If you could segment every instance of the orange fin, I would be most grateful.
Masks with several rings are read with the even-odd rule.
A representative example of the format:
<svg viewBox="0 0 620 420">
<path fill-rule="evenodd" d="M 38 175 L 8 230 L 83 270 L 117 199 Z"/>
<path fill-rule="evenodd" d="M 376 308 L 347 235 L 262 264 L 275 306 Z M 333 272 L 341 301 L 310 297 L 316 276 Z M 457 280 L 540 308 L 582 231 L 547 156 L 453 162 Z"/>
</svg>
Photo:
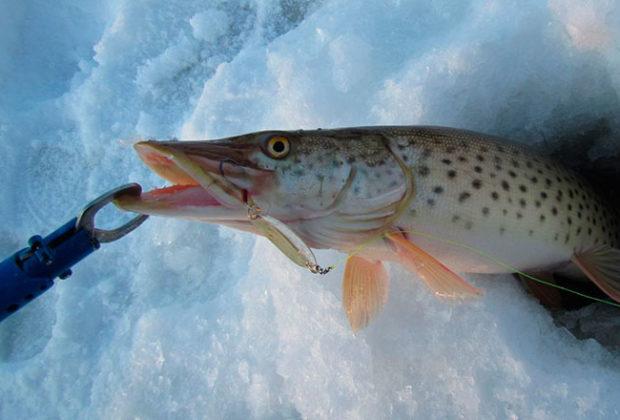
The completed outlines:
<svg viewBox="0 0 620 420">
<path fill-rule="evenodd" d="M 602 244 L 587 251 L 576 254 L 572 257 L 572 261 L 582 270 L 584 274 L 612 299 L 617 302 L 620 302 L 620 250 Z"/>
<path fill-rule="evenodd" d="M 469 283 L 432 256 L 405 238 L 401 232 L 391 232 L 386 234 L 386 237 L 394 247 L 394 251 L 399 258 L 399 262 L 412 272 L 417 273 L 434 292 L 437 295 L 445 297 L 468 297 L 481 295 L 482 291 Z"/>
<path fill-rule="evenodd" d="M 378 314 L 387 300 L 389 285 L 389 277 L 381 261 L 375 260 L 370 260 L 355 255 L 348 258 L 346 264 L 343 282 L 343 304 L 350 324 L 354 332 L 367 326 L 373 317 Z"/>
</svg>

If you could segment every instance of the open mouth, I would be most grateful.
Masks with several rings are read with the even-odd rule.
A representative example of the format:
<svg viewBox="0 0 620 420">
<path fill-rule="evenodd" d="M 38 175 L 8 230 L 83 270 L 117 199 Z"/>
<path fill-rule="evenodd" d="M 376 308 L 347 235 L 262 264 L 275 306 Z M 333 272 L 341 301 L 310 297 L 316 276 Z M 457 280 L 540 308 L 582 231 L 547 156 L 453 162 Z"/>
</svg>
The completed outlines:
<svg viewBox="0 0 620 420">
<path fill-rule="evenodd" d="M 217 144 L 215 148 L 205 142 L 166 142 L 144 141 L 136 144 L 135 148 L 141 158 L 152 170 L 172 184 L 168 186 L 142 193 L 140 197 L 121 197 L 116 200 L 116 204 L 123 209 L 143 214 L 172 216 L 209 221 L 240 221 L 247 217 L 247 211 L 244 204 L 248 194 L 247 190 L 242 187 L 251 185 L 246 169 L 231 163 L 230 158 L 224 154 L 225 148 Z M 212 149 L 217 149 L 218 155 Z M 188 149 L 194 153 L 187 153 Z"/>
</svg>

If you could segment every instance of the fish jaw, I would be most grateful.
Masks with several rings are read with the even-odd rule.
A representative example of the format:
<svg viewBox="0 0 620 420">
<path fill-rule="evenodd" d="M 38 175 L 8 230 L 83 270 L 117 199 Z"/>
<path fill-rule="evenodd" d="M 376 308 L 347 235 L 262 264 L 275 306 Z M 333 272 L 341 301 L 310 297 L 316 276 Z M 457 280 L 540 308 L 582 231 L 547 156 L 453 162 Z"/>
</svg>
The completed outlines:
<svg viewBox="0 0 620 420">
<path fill-rule="evenodd" d="M 171 142 L 141 141 L 134 146 L 140 157 L 155 173 L 172 183 L 172 185 L 142 193 L 139 197 L 123 196 L 114 202 L 123 209 L 144 214 L 193 219 L 209 222 L 220 223 L 248 224 L 246 198 L 264 186 L 269 171 L 260 170 L 243 158 L 242 150 L 213 142 Z"/>
</svg>

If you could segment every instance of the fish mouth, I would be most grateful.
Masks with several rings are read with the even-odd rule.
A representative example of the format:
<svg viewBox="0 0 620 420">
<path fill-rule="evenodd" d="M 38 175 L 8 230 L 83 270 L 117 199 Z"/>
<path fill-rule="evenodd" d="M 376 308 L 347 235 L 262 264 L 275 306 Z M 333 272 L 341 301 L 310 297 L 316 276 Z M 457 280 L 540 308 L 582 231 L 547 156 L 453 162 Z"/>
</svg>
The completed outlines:
<svg viewBox="0 0 620 420">
<path fill-rule="evenodd" d="M 189 142 L 148 140 L 136 143 L 134 147 L 142 160 L 157 174 L 173 184 L 144 192 L 139 197 L 123 196 L 114 201 L 122 209 L 143 214 L 169 216 L 223 223 L 247 222 L 247 200 L 249 196 L 260 191 L 271 171 L 261 169 L 248 159 L 248 155 L 252 150 L 252 144 L 233 144 L 224 142 L 196 141 Z"/>
</svg>

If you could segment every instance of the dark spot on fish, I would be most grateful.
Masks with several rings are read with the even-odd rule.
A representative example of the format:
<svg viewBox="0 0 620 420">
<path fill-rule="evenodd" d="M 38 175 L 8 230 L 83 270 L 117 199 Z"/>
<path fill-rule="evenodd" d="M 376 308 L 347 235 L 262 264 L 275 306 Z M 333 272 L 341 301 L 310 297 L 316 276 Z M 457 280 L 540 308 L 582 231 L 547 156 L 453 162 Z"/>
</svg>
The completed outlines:
<svg viewBox="0 0 620 420">
<path fill-rule="evenodd" d="M 453 162 L 449 159 L 442 159 L 442 162 L 447 165 L 449 165 Z"/>
<path fill-rule="evenodd" d="M 458 159 L 461 162 L 467 162 L 468 160 L 467 158 L 463 156 L 459 156 Z"/>
<path fill-rule="evenodd" d="M 582 219 L 582 213 L 581 212 L 577 212 L 577 215 L 578 219 Z"/>
<path fill-rule="evenodd" d="M 577 232 L 576 230 L 577 235 L 581 234 L 582 230 L 582 227 L 578 227 Z"/>
<path fill-rule="evenodd" d="M 516 178 L 517 174 L 514 171 L 510 170 L 508 171 L 509 175 L 513 178 Z"/>
<path fill-rule="evenodd" d="M 511 160 L 512 165 L 516 168 L 519 168 L 520 167 L 519 162 L 513 159 L 514 160 Z"/>
<path fill-rule="evenodd" d="M 485 157 L 480 154 L 479 153 L 476 157 L 477 160 L 481 162 L 484 162 L 485 159 L 483 158 Z"/>
<path fill-rule="evenodd" d="M 591 237 L 592 233 L 592 229 L 590 226 L 588 229 L 588 235 L 590 235 Z"/>
<path fill-rule="evenodd" d="M 534 184 L 536 184 L 538 182 L 538 178 L 537 177 L 533 177 L 529 180 Z"/>
<path fill-rule="evenodd" d="M 507 209 L 503 209 L 502 212 L 504 216 L 506 216 L 508 212 L 508 210 Z"/>
<path fill-rule="evenodd" d="M 535 204 L 536 208 L 540 208 L 541 206 L 541 202 L 539 200 L 535 200 Z"/>
<path fill-rule="evenodd" d="M 523 217 L 522 213 L 521 212 L 517 212 L 516 215 L 517 219 L 522 219 Z"/>
<path fill-rule="evenodd" d="M 490 175 L 491 178 L 495 178 L 496 176 L 497 175 L 493 172 L 491 172 Z"/>
<path fill-rule="evenodd" d="M 552 183 L 552 180 L 548 178 L 546 178 L 545 181 L 545 183 L 547 187 L 551 187 Z"/>
<path fill-rule="evenodd" d="M 418 170 L 418 174 L 424 177 L 429 175 L 430 171 L 430 169 L 426 166 L 421 166 Z"/>
<path fill-rule="evenodd" d="M 531 169 L 533 166 L 532 162 L 531 161 L 527 161 L 526 163 L 526 167 Z"/>
<path fill-rule="evenodd" d="M 567 220 L 568 224 L 571 225 L 572 225 L 572 221 L 571 217 L 568 217 Z"/>
<path fill-rule="evenodd" d="M 520 191 L 524 193 L 527 192 L 527 188 L 526 186 L 521 184 L 519 187 Z"/>
<path fill-rule="evenodd" d="M 480 189 L 482 185 L 482 184 L 481 180 L 477 179 L 476 179 L 472 181 L 472 186 L 476 189 Z"/>
<path fill-rule="evenodd" d="M 454 170 L 449 170 L 447 173 L 448 177 L 451 179 L 455 178 L 456 176 L 456 171 Z"/>
<path fill-rule="evenodd" d="M 433 207 L 435 204 L 435 200 L 431 198 L 432 199 L 428 199 L 427 202 L 430 207 Z"/>
<path fill-rule="evenodd" d="M 460 216 L 458 215 L 453 215 L 452 220 L 453 223 L 455 223 L 459 221 L 460 220 Z"/>
<path fill-rule="evenodd" d="M 568 208 L 569 211 L 572 211 L 573 207 L 572 204 L 568 204 L 567 208 Z"/>
<path fill-rule="evenodd" d="M 499 172 L 503 171 L 502 170 L 502 167 L 499 165 L 495 165 L 495 169 Z"/>
<path fill-rule="evenodd" d="M 482 213 L 484 216 L 488 216 L 490 211 L 491 210 L 487 207 L 483 207 L 482 209 Z"/>
<path fill-rule="evenodd" d="M 402 155 L 402 157 L 403 161 L 407 162 L 409 158 L 408 155 Z"/>
<path fill-rule="evenodd" d="M 509 191 L 510 190 L 510 186 L 508 182 L 506 180 L 502 180 L 501 185 L 502 187 L 505 191 Z"/>
<path fill-rule="evenodd" d="M 439 194 L 443 193 L 444 190 L 442 186 L 438 186 L 434 187 L 433 191 L 435 194 Z"/>
<path fill-rule="evenodd" d="M 565 239 L 564 243 L 566 244 L 568 243 L 570 238 L 570 234 L 568 232 L 565 237 Z"/>
<path fill-rule="evenodd" d="M 347 163 L 351 164 L 352 163 L 356 162 L 356 158 L 353 156 L 349 156 L 347 159 Z M 403 157 L 405 157 L 404 155 Z"/>
<path fill-rule="evenodd" d="M 570 199 L 574 198 L 574 191 L 571 189 L 569 189 L 568 192 L 569 198 L 572 198 Z"/>
<path fill-rule="evenodd" d="M 499 199 L 499 194 L 495 191 L 494 190 L 491 194 L 492 199 L 496 201 Z"/>
<path fill-rule="evenodd" d="M 559 235 L 557 232 L 554 236 L 554 241 L 558 241 L 559 237 Z"/>
<path fill-rule="evenodd" d="M 554 216 L 556 216 L 558 213 L 558 211 L 556 207 L 554 207 L 556 206 L 552 207 L 551 211 Z"/>
<path fill-rule="evenodd" d="M 474 169 L 475 172 L 480 173 L 482 172 L 482 168 L 479 166 L 475 166 Z"/>
<path fill-rule="evenodd" d="M 524 200 L 523 198 L 519 200 L 519 203 L 522 208 L 525 208 L 527 204 L 525 198 Z"/>
<path fill-rule="evenodd" d="M 548 194 L 544 191 L 543 190 L 540 194 L 542 199 L 543 199 L 543 200 L 548 198 Z"/>
<path fill-rule="evenodd" d="M 467 199 L 471 197 L 471 194 L 468 192 L 462 192 L 459 196 L 459 202 L 462 203 L 467 200 Z"/>
<path fill-rule="evenodd" d="M 546 220 L 546 216 L 543 214 L 541 214 L 539 219 L 540 219 L 541 222 L 544 222 Z"/>
</svg>

